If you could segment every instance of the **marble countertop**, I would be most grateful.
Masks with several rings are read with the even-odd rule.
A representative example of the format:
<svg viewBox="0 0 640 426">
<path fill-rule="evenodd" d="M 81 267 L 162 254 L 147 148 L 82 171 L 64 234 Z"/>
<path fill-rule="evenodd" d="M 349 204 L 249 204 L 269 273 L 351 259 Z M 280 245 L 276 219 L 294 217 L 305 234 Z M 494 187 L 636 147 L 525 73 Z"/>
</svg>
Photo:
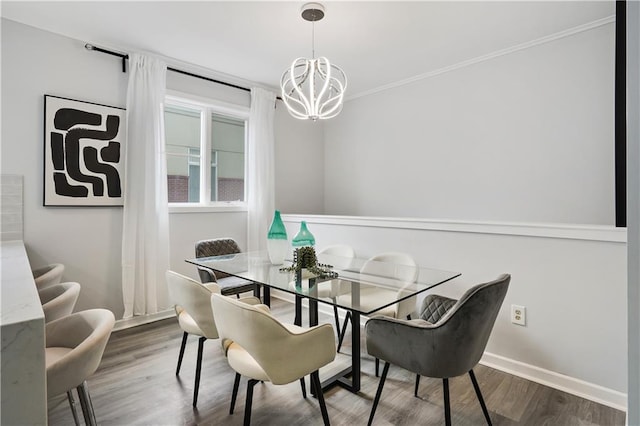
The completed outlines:
<svg viewBox="0 0 640 426">
<path fill-rule="evenodd" d="M 0 326 L 19 323 L 44 318 L 42 307 L 34 282 L 23 241 L 18 240 L 0 242 L 1 272 Z"/>
<path fill-rule="evenodd" d="M 45 332 L 44 315 L 25 248 L 22 240 L 0 241 L 1 275 L 0 327 L 2 339 L 0 388 L 1 392 L 0 424 L 47 425 L 47 415 L 45 349 Z"/>
</svg>

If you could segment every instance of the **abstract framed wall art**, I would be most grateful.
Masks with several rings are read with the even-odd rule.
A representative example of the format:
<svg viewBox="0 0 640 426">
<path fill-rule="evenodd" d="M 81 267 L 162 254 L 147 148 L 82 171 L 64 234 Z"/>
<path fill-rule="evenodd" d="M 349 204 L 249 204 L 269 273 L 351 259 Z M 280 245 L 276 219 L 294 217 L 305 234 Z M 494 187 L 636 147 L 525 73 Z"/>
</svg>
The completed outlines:
<svg viewBox="0 0 640 426">
<path fill-rule="evenodd" d="M 125 129 L 126 114 L 125 109 L 49 95 L 45 95 L 44 132 L 44 206 L 123 206 L 123 201 Z"/>
</svg>

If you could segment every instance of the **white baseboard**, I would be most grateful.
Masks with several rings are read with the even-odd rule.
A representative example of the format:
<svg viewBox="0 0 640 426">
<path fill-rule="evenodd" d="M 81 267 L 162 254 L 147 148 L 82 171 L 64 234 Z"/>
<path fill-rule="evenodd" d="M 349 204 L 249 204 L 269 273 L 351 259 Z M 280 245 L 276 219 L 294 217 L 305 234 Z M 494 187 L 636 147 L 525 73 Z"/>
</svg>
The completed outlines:
<svg viewBox="0 0 640 426">
<path fill-rule="evenodd" d="M 486 366 L 538 383 L 614 408 L 623 411 L 627 412 L 627 394 L 555 372 L 490 353 L 485 352 L 480 363 Z"/>
<path fill-rule="evenodd" d="M 146 315 L 135 316 L 130 318 L 116 320 L 113 331 L 117 331 L 127 329 L 133 327 L 142 325 L 169 318 L 174 317 L 175 315 L 175 310 L 173 308 L 158 312 L 154 314 Z"/>
</svg>

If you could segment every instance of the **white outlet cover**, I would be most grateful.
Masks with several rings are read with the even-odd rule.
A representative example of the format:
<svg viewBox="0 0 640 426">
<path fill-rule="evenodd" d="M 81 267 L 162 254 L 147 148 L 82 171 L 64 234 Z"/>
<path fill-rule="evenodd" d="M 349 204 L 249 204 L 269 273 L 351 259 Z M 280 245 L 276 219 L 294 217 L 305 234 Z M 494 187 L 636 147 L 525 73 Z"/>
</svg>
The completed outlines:
<svg viewBox="0 0 640 426">
<path fill-rule="evenodd" d="M 526 309 L 524 306 L 516 305 L 511 305 L 511 322 L 514 324 L 525 326 L 526 324 Z"/>
</svg>

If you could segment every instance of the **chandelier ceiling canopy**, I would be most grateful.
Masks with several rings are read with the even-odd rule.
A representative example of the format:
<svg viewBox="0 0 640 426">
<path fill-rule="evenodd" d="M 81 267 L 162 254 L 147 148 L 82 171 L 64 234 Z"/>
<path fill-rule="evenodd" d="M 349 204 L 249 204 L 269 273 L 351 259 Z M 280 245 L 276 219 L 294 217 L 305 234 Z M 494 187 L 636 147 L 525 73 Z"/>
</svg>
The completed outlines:
<svg viewBox="0 0 640 426">
<path fill-rule="evenodd" d="M 333 118 L 339 114 L 342 108 L 344 95 L 347 85 L 347 79 L 345 73 L 337 66 L 333 64 L 325 57 L 315 58 L 314 33 L 314 23 L 324 17 L 324 7 L 318 3 L 307 3 L 302 8 L 301 17 L 307 21 L 312 22 L 312 59 L 298 57 L 283 74 L 281 80 L 281 90 L 282 98 L 290 113 L 294 118 L 315 120 Z"/>
</svg>

